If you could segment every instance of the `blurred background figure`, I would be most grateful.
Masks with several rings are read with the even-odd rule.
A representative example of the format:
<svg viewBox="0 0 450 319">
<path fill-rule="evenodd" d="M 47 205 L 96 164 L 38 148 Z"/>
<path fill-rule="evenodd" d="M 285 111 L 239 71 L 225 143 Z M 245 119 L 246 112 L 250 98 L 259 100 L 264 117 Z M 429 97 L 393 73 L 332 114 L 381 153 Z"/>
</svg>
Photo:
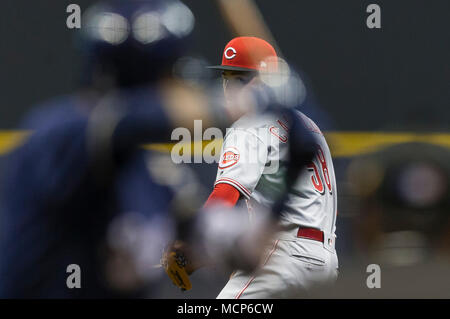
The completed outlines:
<svg viewBox="0 0 450 319">
<path fill-rule="evenodd" d="M 73 94 L 53 99 L 34 109 L 23 121 L 21 129 L 33 131 L 27 142 L 8 157 L 1 185 L 0 245 L 2 253 L 0 260 L 0 297 L 136 297 L 151 296 L 162 270 L 152 266 L 159 264 L 162 249 L 174 236 L 176 220 L 170 214 L 170 205 L 183 186 L 196 193 L 197 185 L 193 176 L 179 167 L 174 166 L 169 156 L 157 157 L 141 148 L 142 143 L 170 141 L 172 129 L 179 126 L 191 129 L 194 119 L 201 119 L 205 125 L 224 127 L 233 120 L 228 111 L 213 103 L 197 88 L 173 78 L 171 71 L 174 63 L 185 52 L 186 42 L 194 26 L 194 17 L 191 11 L 178 0 L 110 1 L 100 2 L 86 10 L 77 43 L 84 57 L 82 88 Z"/>
<path fill-rule="evenodd" d="M 84 55 L 84 66 L 82 89 L 71 95 L 56 98 L 34 109 L 23 121 L 22 128 L 34 132 L 25 144 L 12 154 L 6 163 L 7 171 L 2 181 L 1 248 L 3 253 L 0 262 L 0 296 L 16 298 L 43 297 L 63 298 L 80 297 L 138 297 L 147 292 L 147 284 L 156 278 L 147 265 L 157 263 L 160 250 L 173 232 L 168 213 L 173 190 L 167 185 L 156 182 L 147 167 L 147 154 L 138 148 L 141 142 L 170 136 L 170 121 L 162 110 L 162 100 L 156 93 L 156 84 L 168 78 L 170 67 L 183 51 L 184 43 L 194 24 L 193 14 L 180 1 L 147 1 L 113 1 L 99 3 L 89 9 L 85 16 L 85 26 L 78 40 Z"/>
<path fill-rule="evenodd" d="M 332 291 L 318 293 L 318 296 L 348 298 L 449 298 L 450 272 L 450 153 L 447 148 L 423 143 L 405 143 L 386 148 L 377 152 L 356 158 L 350 164 L 347 171 L 353 194 L 358 198 L 359 215 L 354 219 L 355 234 L 353 239 L 357 248 L 355 259 L 344 271 L 337 285 Z M 380 288 L 369 289 L 367 281 L 373 270 L 366 267 L 374 264 L 380 266 Z"/>
<path fill-rule="evenodd" d="M 1 181 L 0 248 L 0 297 L 19 298 L 157 297 L 159 282 L 163 273 L 159 264 L 163 247 L 174 239 L 193 231 L 200 239 L 211 228 L 206 219 L 195 223 L 195 215 L 200 206 L 197 199 L 201 194 L 200 186 L 191 172 L 181 165 L 175 165 L 171 157 L 142 149 L 144 143 L 169 142 L 174 128 L 180 127 L 192 133 L 195 119 L 207 127 L 225 128 L 248 111 L 265 109 L 264 92 L 240 90 L 231 106 L 204 92 L 201 83 L 174 76 L 172 71 L 179 65 L 194 25 L 194 17 L 190 9 L 178 0 L 116 1 L 99 2 L 86 11 L 77 41 L 84 60 L 81 88 L 73 94 L 56 98 L 33 109 L 24 119 L 21 128 L 32 132 L 26 142 L 9 156 L 5 165 L 7 169 Z M 227 259 L 227 253 L 235 250 L 233 243 L 248 231 L 244 227 L 230 237 L 225 247 L 215 245 L 213 250 L 223 251 L 214 261 L 219 264 Z M 227 222 L 229 214 L 222 214 L 221 227 L 212 235 L 222 238 L 229 229 Z M 233 265 L 246 264 L 245 255 L 233 255 Z M 301 127 L 293 133 L 300 134 L 299 138 L 306 138 Z M 256 262 L 259 255 L 253 250 Z"/>
<path fill-rule="evenodd" d="M 430 261 L 438 257 L 450 257 L 449 243 L 445 239 L 450 229 L 450 153 L 447 149 L 430 144 L 416 143 L 407 143 L 388 148 L 371 156 L 367 156 L 354 161 L 349 168 L 348 172 L 350 180 L 354 182 L 354 191 L 360 196 L 361 204 L 361 213 L 355 224 L 360 240 L 359 250 L 368 254 L 369 258 L 376 258 L 385 265 L 400 266 L 407 266 Z"/>
</svg>

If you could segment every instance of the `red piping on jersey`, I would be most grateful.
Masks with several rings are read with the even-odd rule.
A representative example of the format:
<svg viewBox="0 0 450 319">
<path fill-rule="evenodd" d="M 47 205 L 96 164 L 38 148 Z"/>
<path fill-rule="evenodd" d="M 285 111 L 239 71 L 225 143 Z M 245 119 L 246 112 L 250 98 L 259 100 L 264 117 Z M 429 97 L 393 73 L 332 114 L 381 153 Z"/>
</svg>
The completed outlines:
<svg viewBox="0 0 450 319">
<path fill-rule="evenodd" d="M 204 206 L 206 208 L 214 204 L 220 203 L 220 204 L 231 207 L 236 204 L 241 194 L 234 186 L 224 183 L 220 183 L 215 186 L 213 191 L 210 195 Z"/>
</svg>

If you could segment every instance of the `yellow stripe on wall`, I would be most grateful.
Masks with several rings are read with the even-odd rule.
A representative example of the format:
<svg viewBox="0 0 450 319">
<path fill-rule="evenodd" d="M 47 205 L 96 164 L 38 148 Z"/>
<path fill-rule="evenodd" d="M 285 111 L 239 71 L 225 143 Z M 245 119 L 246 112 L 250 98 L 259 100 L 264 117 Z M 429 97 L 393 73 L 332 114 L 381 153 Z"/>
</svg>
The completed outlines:
<svg viewBox="0 0 450 319">
<path fill-rule="evenodd" d="M 386 132 L 352 132 L 334 131 L 332 132 L 326 132 L 325 135 L 330 145 L 331 152 L 334 157 L 349 157 L 368 153 L 390 145 L 408 142 L 421 142 L 434 144 L 450 148 L 450 133 L 424 133 L 402 132 L 398 133 Z M 30 132 L 24 131 L 4 130 L 0 132 L 0 155 L 5 155 L 23 142 Z M 216 149 L 220 149 L 222 141 L 218 139 L 213 141 L 201 141 L 192 143 L 191 147 L 192 155 L 201 150 L 207 145 L 211 143 L 210 147 L 216 146 Z M 150 144 L 145 146 L 145 148 L 163 152 L 170 152 L 175 143 L 169 143 L 167 144 Z"/>
<path fill-rule="evenodd" d="M 329 132 L 325 134 L 330 145 L 331 151 L 334 157 L 348 157 L 368 153 L 391 145 L 409 142 L 418 142 L 429 143 L 450 148 L 450 133 L 428 133 L 422 134 L 410 132 L 395 133 L 385 132 Z"/>
<path fill-rule="evenodd" d="M 6 154 L 11 151 L 25 141 L 25 139 L 29 134 L 29 132 L 25 131 L 16 131 L 4 130 L 0 130 L 0 155 L 2 155 Z"/>
</svg>

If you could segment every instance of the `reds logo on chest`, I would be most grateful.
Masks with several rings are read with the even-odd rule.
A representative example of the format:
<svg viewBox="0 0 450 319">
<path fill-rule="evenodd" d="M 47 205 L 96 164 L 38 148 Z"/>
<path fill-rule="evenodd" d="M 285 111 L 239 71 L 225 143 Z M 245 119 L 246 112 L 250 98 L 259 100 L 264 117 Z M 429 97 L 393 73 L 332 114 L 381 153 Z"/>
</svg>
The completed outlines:
<svg viewBox="0 0 450 319">
<path fill-rule="evenodd" d="M 219 163 L 219 168 L 222 169 L 228 168 L 234 165 L 239 161 L 240 157 L 239 151 L 236 148 L 232 147 L 227 147 L 224 151 L 221 157 L 221 159 Z"/>
</svg>

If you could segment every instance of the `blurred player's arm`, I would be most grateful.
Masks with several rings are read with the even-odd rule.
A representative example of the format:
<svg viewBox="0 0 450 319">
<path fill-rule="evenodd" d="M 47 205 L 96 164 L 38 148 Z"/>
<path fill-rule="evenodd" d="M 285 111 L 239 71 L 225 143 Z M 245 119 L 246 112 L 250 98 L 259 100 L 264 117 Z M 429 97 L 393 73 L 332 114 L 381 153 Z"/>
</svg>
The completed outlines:
<svg viewBox="0 0 450 319">
<path fill-rule="evenodd" d="M 97 167 L 102 167 L 116 158 L 127 154 L 138 146 L 144 144 L 170 142 L 172 133 L 175 128 L 184 128 L 193 133 L 195 120 L 202 120 L 202 127 L 216 127 L 224 130 L 245 113 L 252 112 L 258 109 L 257 105 L 259 92 L 247 90 L 237 93 L 238 97 L 233 105 L 229 105 L 219 100 L 210 97 L 201 91 L 174 81 L 167 81 L 159 86 L 157 98 L 144 92 L 128 97 L 111 95 L 102 99 L 91 113 L 87 132 L 88 150 Z"/>
<path fill-rule="evenodd" d="M 277 44 L 258 7 L 252 0 L 215 0 L 225 21 L 235 36 L 246 36 L 250 35 L 264 39 L 273 45 L 278 55 L 282 56 L 281 51 Z"/>
<path fill-rule="evenodd" d="M 157 100 L 149 94 L 133 96 L 135 104 L 140 104 L 137 108 L 127 104 L 131 101 L 130 97 L 122 98 L 111 96 L 103 98 L 96 105 L 87 117 L 80 115 L 66 116 L 62 121 L 39 121 L 40 126 L 33 128 L 34 132 L 23 146 L 16 150 L 16 162 L 29 170 L 30 187 L 35 182 L 38 196 L 52 202 L 56 200 L 61 201 L 70 196 L 86 181 L 91 172 L 105 176 L 112 176 L 118 159 L 125 157 L 133 152 L 143 144 L 158 142 L 170 142 L 173 128 L 184 127 L 192 131 L 194 120 L 203 120 L 203 126 L 227 127 L 242 114 L 230 112 L 217 101 L 212 101 L 198 93 L 187 93 L 187 89 L 177 88 L 162 89 L 161 98 Z M 41 162 L 36 163 L 35 158 L 43 158 Z M 247 108 L 243 107 L 241 112 L 246 112 Z M 107 177 L 101 182 L 109 182 Z"/>
<path fill-rule="evenodd" d="M 114 96 L 105 97 L 93 111 L 90 120 L 88 136 L 92 143 L 91 151 L 95 153 L 106 151 L 107 147 L 115 152 L 124 152 L 137 145 L 148 143 L 157 143 L 170 142 L 173 129 L 180 127 L 193 132 L 195 120 L 202 120 L 202 127 L 216 127 L 224 130 L 245 113 L 252 112 L 258 109 L 257 104 L 259 92 L 247 90 L 237 93 L 238 97 L 233 105 L 229 105 L 206 95 L 203 92 L 184 85 L 169 81 L 160 85 L 158 101 L 150 100 L 148 95 L 143 95 L 138 102 L 134 101 L 139 107 L 130 108 L 127 104 L 127 99 Z"/>
</svg>

